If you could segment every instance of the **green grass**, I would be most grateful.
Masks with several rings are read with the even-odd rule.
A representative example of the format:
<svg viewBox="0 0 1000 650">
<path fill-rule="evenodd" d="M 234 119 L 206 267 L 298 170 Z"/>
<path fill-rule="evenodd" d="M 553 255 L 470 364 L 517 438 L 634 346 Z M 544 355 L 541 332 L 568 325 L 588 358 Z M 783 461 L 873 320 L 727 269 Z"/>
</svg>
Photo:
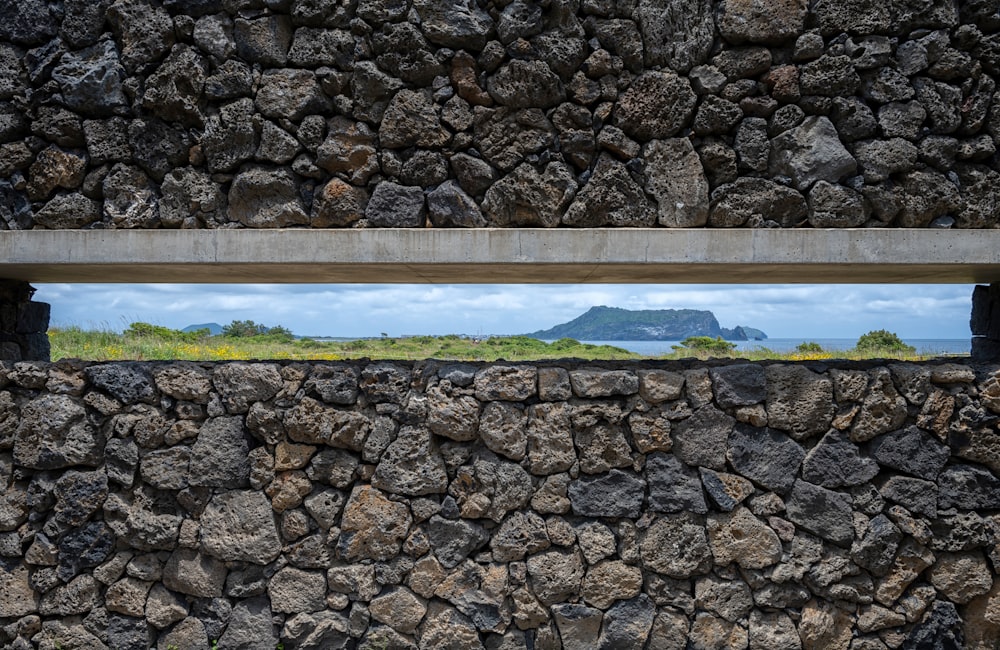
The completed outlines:
<svg viewBox="0 0 1000 650">
<path fill-rule="evenodd" d="M 317 341 L 309 339 L 288 340 L 270 335 L 239 337 L 201 335 L 197 337 L 183 336 L 131 327 L 122 334 L 106 331 L 90 331 L 70 327 L 50 329 L 49 334 L 52 359 L 75 358 L 90 360 L 235 360 L 262 359 L 329 360 L 363 358 L 404 360 L 445 359 L 492 361 L 499 359 L 517 361 L 573 357 L 577 358 L 611 360 L 640 359 L 640 355 L 609 345 L 593 345 L 565 339 L 548 344 L 539 340 L 526 337 L 495 337 L 480 341 L 462 338 L 456 335 L 369 339 L 346 341 Z"/>
<path fill-rule="evenodd" d="M 524 336 L 496 337 L 478 341 L 454 335 L 367 339 L 329 342 L 306 339 L 290 340 L 283 336 L 268 335 L 239 337 L 211 336 L 206 333 L 189 334 L 135 322 L 123 334 L 105 330 L 85 330 L 75 327 L 50 329 L 49 334 L 53 359 L 72 358 L 101 361 L 120 360 L 248 360 L 253 359 L 334 360 L 365 358 L 395 360 L 441 359 L 479 361 L 523 361 L 566 358 L 578 358 L 592 360 L 627 360 L 645 358 L 640 355 L 615 346 L 585 344 L 568 338 L 548 343 Z M 883 359 L 922 360 L 933 356 L 897 348 L 869 348 L 844 351 L 827 351 L 815 344 L 801 346 L 795 352 L 779 353 L 762 347 L 746 351 L 729 350 L 711 338 L 712 345 L 700 346 L 694 342 L 657 358 L 664 359 L 699 358 L 719 358 L 798 361 L 832 359 Z"/>
</svg>

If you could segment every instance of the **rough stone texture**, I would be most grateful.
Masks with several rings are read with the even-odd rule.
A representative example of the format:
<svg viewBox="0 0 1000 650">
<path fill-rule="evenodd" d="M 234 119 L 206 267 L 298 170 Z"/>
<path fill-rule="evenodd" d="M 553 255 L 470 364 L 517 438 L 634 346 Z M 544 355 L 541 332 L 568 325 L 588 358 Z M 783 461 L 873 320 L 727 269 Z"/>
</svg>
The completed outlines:
<svg viewBox="0 0 1000 650">
<path fill-rule="evenodd" d="M 269 171 L 262 168 L 256 168 L 241 173 L 235 178 L 229 197 L 228 218 L 247 227 L 262 228 L 282 228 L 294 225 L 303 225 L 308 223 L 308 218 L 297 191 L 296 179 L 292 173 L 285 171 Z"/>
<path fill-rule="evenodd" d="M 828 488 L 834 488 L 864 484 L 874 478 L 878 473 L 878 465 L 873 459 L 862 456 L 857 446 L 851 442 L 845 433 L 830 430 L 806 456 L 802 468 L 802 476 L 807 481 Z"/>
<path fill-rule="evenodd" d="M 738 507 L 728 514 L 713 514 L 708 517 L 707 524 L 710 545 L 716 565 L 724 566 L 734 562 L 747 569 L 760 569 L 777 563 L 781 556 L 781 543 L 776 533 L 744 507 Z"/>
<path fill-rule="evenodd" d="M 784 226 L 791 226 L 801 222 L 807 215 L 806 199 L 796 190 L 767 179 L 753 178 L 739 178 L 716 187 L 712 192 L 708 223 L 709 227 L 740 227 L 752 222 L 759 223 L 758 219 L 763 219 L 765 224 L 772 222 Z"/>
<path fill-rule="evenodd" d="M 916 427 L 909 428 L 888 433 L 873 440 L 871 444 L 872 455 L 879 464 L 922 478 L 935 479 L 948 459 L 950 454 L 946 447 L 930 435 Z"/>
<path fill-rule="evenodd" d="M 640 544 L 641 559 L 644 567 L 653 571 L 675 578 L 681 579 L 707 573 L 712 565 L 712 556 L 704 526 L 690 515 L 680 514 L 656 519 L 643 535 Z"/>
<path fill-rule="evenodd" d="M 224 561 L 245 561 L 257 564 L 268 564 L 281 552 L 280 543 L 269 503 L 261 493 L 233 491 L 216 496 L 206 506 L 202 522 L 201 546 L 204 552 Z"/>
<path fill-rule="evenodd" d="M 404 504 L 391 501 L 382 493 L 371 487 L 356 487 L 352 492 L 345 506 L 341 522 L 341 535 L 337 548 L 339 554 L 347 560 L 387 560 L 398 554 L 403 540 L 409 530 L 412 520 L 408 509 Z"/>
<path fill-rule="evenodd" d="M 854 537 L 851 503 L 849 495 L 819 487 L 802 480 L 796 480 L 787 504 L 788 516 L 791 521 L 821 537 L 839 545 L 848 545 Z"/>
<path fill-rule="evenodd" d="M 787 493 L 792 486 L 805 456 L 804 450 L 793 440 L 781 432 L 769 429 L 761 429 L 741 424 L 736 426 L 729 438 L 729 446 L 727 452 L 727 460 L 738 473 L 765 488 L 781 494 Z"/>
<path fill-rule="evenodd" d="M 545 365 L 281 361 L 272 363 L 9 364 L 1 367 L 0 468 L 0 644 L 14 648 L 92 648 L 247 647 L 491 647 L 668 648 L 701 647 L 772 648 L 990 647 L 996 636 L 995 530 L 1000 488 L 989 431 L 996 409 L 996 368 L 988 365 L 830 362 L 826 365 L 673 362 L 602 364 L 567 361 Z M 834 415 L 824 433 L 803 433 L 810 424 L 795 409 Z M 858 429 L 853 423 L 867 407 L 870 418 Z"/>
<path fill-rule="evenodd" d="M 990 191 L 997 183 L 996 20 L 987 4 L 802 0 L 591 0 L 569 3 L 506 2 L 365 0 L 333 8 L 315 0 L 69 0 L 51 5 L 40 0 L 5 1 L 6 23 L 0 27 L 0 143 L 3 147 L 3 222 L 18 228 L 140 227 L 651 227 L 861 227 L 874 218 L 880 226 L 925 227 L 940 220 L 959 228 L 995 228 L 999 216 Z M 389 183 L 427 196 L 427 210 L 409 210 L 403 224 L 368 208 L 367 199 Z M 119 164 L 107 189 L 90 189 Z"/>
<path fill-rule="evenodd" d="M 648 508 L 653 511 L 670 513 L 686 511 L 704 514 L 708 511 L 698 474 L 692 469 L 684 465 L 674 456 L 661 453 L 653 453 L 647 459 L 646 470 L 649 488 Z"/>
<path fill-rule="evenodd" d="M 673 451 L 676 456 L 689 465 L 721 470 L 725 468 L 727 442 L 736 420 L 724 412 L 707 405 L 699 409 L 689 418 L 681 421 L 679 425 L 672 428 Z"/>
<path fill-rule="evenodd" d="M 641 478 L 633 474 L 616 469 L 604 474 L 583 476 L 577 480 L 570 483 L 568 493 L 574 513 L 581 516 L 637 517 L 643 504 L 645 483 Z"/>
<path fill-rule="evenodd" d="M 620 99 L 615 112 L 615 124 L 631 137 L 643 140 L 672 137 L 678 133 L 686 122 L 690 120 L 693 114 L 696 102 L 696 97 L 688 80 L 675 74 L 660 72 L 647 72 L 635 79 Z"/>
<path fill-rule="evenodd" d="M 686 137 L 650 141 L 643 151 L 647 171 L 645 189 L 658 203 L 658 224 L 668 227 L 697 227 L 705 225 L 708 220 L 709 187 L 701 161 Z"/>
<path fill-rule="evenodd" d="M 832 396 L 832 384 L 829 378 L 821 376 L 802 366 L 789 366 L 773 365 L 766 368 L 767 390 L 766 406 L 769 426 L 786 431 L 796 440 L 802 441 L 818 434 L 825 433 L 829 428 L 835 411 Z"/>
</svg>

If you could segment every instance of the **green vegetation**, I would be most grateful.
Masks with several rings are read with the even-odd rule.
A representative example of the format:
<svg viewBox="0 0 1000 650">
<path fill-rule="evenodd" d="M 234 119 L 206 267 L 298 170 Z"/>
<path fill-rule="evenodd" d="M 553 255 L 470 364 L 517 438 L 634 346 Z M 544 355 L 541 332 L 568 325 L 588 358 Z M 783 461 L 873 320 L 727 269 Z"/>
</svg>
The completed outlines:
<svg viewBox="0 0 1000 650">
<path fill-rule="evenodd" d="M 673 345 L 672 348 L 680 353 L 692 352 L 697 356 L 727 356 L 735 350 L 736 344 L 724 340 L 720 337 L 713 338 L 708 336 L 693 336 L 686 338 L 680 342 L 680 345 Z"/>
<path fill-rule="evenodd" d="M 862 352 L 869 352 L 873 354 L 889 353 L 890 354 L 915 354 L 915 348 L 904 343 L 895 333 L 884 330 L 875 330 L 867 333 L 861 336 L 856 344 L 855 349 Z"/>
<path fill-rule="evenodd" d="M 269 327 L 262 324 L 258 324 L 251 320 L 234 320 L 230 324 L 223 327 L 222 336 L 233 338 L 254 338 L 269 337 L 275 341 L 290 342 L 294 339 L 292 332 L 286 328 L 280 325 Z"/>
<path fill-rule="evenodd" d="M 319 341 L 307 338 L 296 339 L 284 328 L 264 328 L 267 333 L 250 335 L 210 335 L 206 329 L 188 333 L 137 321 L 121 333 L 104 330 L 86 331 L 76 327 L 50 329 L 49 334 L 53 359 L 76 358 L 91 360 L 205 360 L 209 361 L 263 359 L 328 360 L 368 358 L 408 360 L 441 359 L 480 361 L 508 360 L 513 361 L 570 358 L 594 360 L 616 360 L 639 359 L 643 356 L 615 346 L 586 344 L 571 338 L 562 338 L 550 343 L 526 336 L 494 337 L 481 340 L 452 335 L 438 336 L 387 337 L 339 341 Z M 914 349 L 901 342 L 895 334 L 882 330 L 862 336 L 854 350 L 828 352 L 814 342 L 801 343 L 793 353 L 779 353 L 765 348 L 737 351 L 735 344 L 718 338 L 703 336 L 687 337 L 662 359 L 722 357 L 755 360 L 818 360 L 835 358 L 862 359 L 878 358 L 919 359 Z"/>
<path fill-rule="evenodd" d="M 636 354 L 614 346 L 585 344 L 571 339 L 562 339 L 551 344 L 524 336 L 493 337 L 480 341 L 454 335 L 367 339 L 343 341 L 318 341 L 311 339 L 296 339 L 284 328 L 256 328 L 252 321 L 234 322 L 237 327 L 227 327 L 227 331 L 241 333 L 210 336 L 205 329 L 193 334 L 145 323 L 134 323 L 122 334 L 108 331 L 86 331 L 75 327 L 50 329 L 49 334 L 53 359 L 78 358 L 93 360 L 162 360 L 305 359 L 330 360 L 360 358 L 415 360 L 432 358 L 492 361 L 497 359 L 520 360 L 571 358 L 615 360 L 641 358 Z M 265 333 L 250 334 L 253 330 Z"/>
</svg>

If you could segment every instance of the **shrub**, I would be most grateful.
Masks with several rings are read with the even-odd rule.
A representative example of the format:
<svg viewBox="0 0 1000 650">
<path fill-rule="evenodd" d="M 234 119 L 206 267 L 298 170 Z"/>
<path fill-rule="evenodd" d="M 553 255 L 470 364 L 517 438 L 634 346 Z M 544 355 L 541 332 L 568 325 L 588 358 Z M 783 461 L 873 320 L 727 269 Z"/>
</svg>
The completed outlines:
<svg viewBox="0 0 1000 650">
<path fill-rule="evenodd" d="M 726 354 L 731 352 L 736 348 L 736 344 L 722 339 L 721 337 L 714 338 L 707 336 L 693 336 L 684 339 L 679 345 L 671 346 L 676 350 L 691 350 L 699 352 L 718 354 Z"/>
<path fill-rule="evenodd" d="M 195 342 L 210 335 L 209 329 L 205 328 L 189 332 L 185 332 L 143 322 L 134 322 L 123 332 L 123 336 L 137 338 L 153 338 L 165 341 Z"/>
<path fill-rule="evenodd" d="M 915 348 L 904 343 L 895 333 L 884 330 L 875 330 L 862 335 L 859 339 L 855 347 L 859 351 L 880 351 L 910 354 L 915 353 Z"/>
<path fill-rule="evenodd" d="M 821 345 L 815 342 L 803 342 L 796 346 L 796 350 L 801 353 L 820 353 L 824 351 Z"/>
<path fill-rule="evenodd" d="M 255 337 L 266 337 L 266 340 L 278 342 L 289 342 L 293 340 L 294 336 L 290 330 L 280 325 L 269 327 L 262 324 L 258 324 L 251 320 L 234 320 L 230 324 L 223 327 L 222 335 L 228 337 L 236 338 Z"/>
</svg>

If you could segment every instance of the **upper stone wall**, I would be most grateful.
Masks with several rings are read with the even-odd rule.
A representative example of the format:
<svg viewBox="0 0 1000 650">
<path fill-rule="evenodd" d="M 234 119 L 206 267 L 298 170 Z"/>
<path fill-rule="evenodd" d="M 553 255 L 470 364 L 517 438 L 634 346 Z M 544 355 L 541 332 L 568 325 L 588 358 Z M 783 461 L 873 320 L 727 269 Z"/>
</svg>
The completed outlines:
<svg viewBox="0 0 1000 650">
<path fill-rule="evenodd" d="M 601 0 L 207 0 L 0 0 L 0 228 L 397 227 L 575 226 L 758 227 L 996 227 L 998 220 L 996 143 L 1000 133 L 995 77 L 1000 71 L 1000 2 L 994 0 Z"/>
</svg>

